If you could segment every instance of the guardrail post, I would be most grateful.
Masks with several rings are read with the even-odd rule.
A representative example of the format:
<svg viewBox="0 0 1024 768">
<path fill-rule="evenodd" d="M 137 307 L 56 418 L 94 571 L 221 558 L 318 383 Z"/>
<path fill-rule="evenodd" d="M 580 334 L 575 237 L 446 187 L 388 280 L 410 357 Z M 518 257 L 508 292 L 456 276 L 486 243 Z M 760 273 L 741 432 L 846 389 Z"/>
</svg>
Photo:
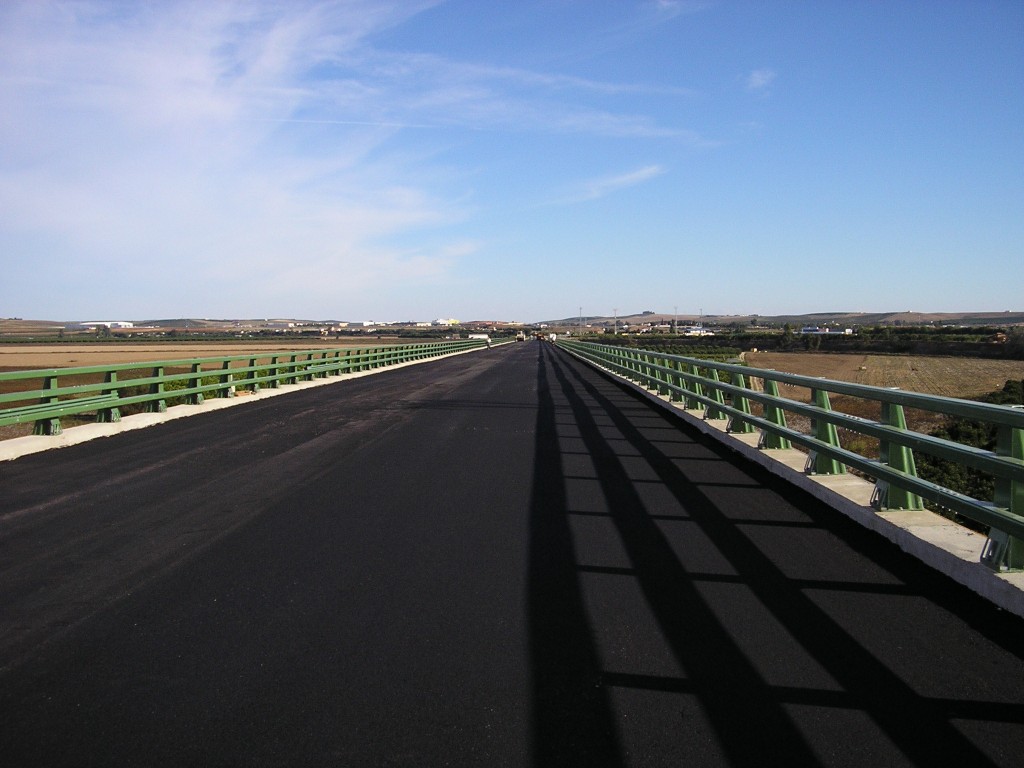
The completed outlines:
<svg viewBox="0 0 1024 768">
<path fill-rule="evenodd" d="M 639 353 L 631 349 L 626 351 L 626 367 L 632 374 L 636 374 L 639 369 Z M 630 375 L 629 378 L 636 380 L 638 376 L 634 375 Z"/>
<path fill-rule="evenodd" d="M 270 368 L 268 369 L 268 373 L 271 378 L 269 385 L 270 388 L 275 389 L 279 388 L 281 384 L 280 377 L 280 370 L 278 366 L 279 356 L 271 356 Z"/>
<path fill-rule="evenodd" d="M 708 385 L 709 395 L 715 401 L 716 405 L 708 405 L 705 411 L 704 420 L 720 420 L 726 418 L 726 414 L 717 406 L 725 404 L 723 391 L 713 383 Z M 717 369 L 713 368 L 708 368 L 709 374 L 707 378 L 712 382 L 720 382 L 720 378 Z"/>
<path fill-rule="evenodd" d="M 620 373 L 620 369 L 624 366 L 624 350 L 617 347 L 608 351 L 595 351 L 591 349 L 585 348 L 581 351 L 584 356 L 609 370 L 611 370 L 616 373 Z"/>
<path fill-rule="evenodd" d="M 165 392 L 164 382 L 162 378 L 165 374 L 165 370 L 163 366 L 158 366 L 153 368 L 152 375 L 153 379 L 159 377 L 162 379 L 150 384 L 150 395 L 158 396 L 145 404 L 145 412 L 152 413 L 165 413 L 167 409 L 166 401 L 163 396 Z"/>
<path fill-rule="evenodd" d="M 617 350 L 618 354 L 618 363 L 622 369 L 617 372 L 625 377 L 630 378 L 629 373 L 632 369 L 632 358 L 630 350 L 626 348 L 622 348 L 621 350 Z"/>
<path fill-rule="evenodd" d="M 667 375 L 669 384 L 672 386 L 669 392 L 671 402 L 681 402 L 684 398 L 680 390 L 685 389 L 682 377 L 676 372 L 682 370 L 682 365 L 681 361 L 675 360 L 666 360 L 666 365 L 674 372 Z"/>
<path fill-rule="evenodd" d="M 660 389 L 658 385 L 658 381 L 659 377 L 656 370 L 658 363 L 658 358 L 654 355 L 650 353 L 643 353 L 643 360 L 644 364 L 643 371 L 643 384 L 648 390 L 652 390 L 660 394 Z"/>
<path fill-rule="evenodd" d="M 697 397 L 704 396 L 705 392 L 702 384 L 697 381 L 688 382 L 687 391 L 693 393 L 684 396 L 684 410 L 691 409 L 696 409 L 702 406 Z M 687 372 L 695 377 L 699 377 L 699 371 L 697 365 L 692 363 L 687 365 Z"/>
<path fill-rule="evenodd" d="M 110 423 L 119 422 L 121 418 L 120 409 L 115 406 L 97 409 L 96 420 L 99 423 Z M 117 371 L 108 371 L 105 376 L 105 383 L 111 386 L 104 388 L 103 394 L 115 397 L 119 397 L 119 390 L 117 386 Z"/>
<path fill-rule="evenodd" d="M 727 425 L 727 431 L 735 433 L 751 433 L 755 431 L 753 425 L 739 417 L 734 415 L 730 415 Z M 741 396 L 734 393 L 732 396 L 732 407 L 744 414 L 751 415 L 751 410 L 748 397 Z M 746 389 L 747 388 L 746 377 L 742 374 L 733 374 L 733 382 L 735 386 Z"/>
<path fill-rule="evenodd" d="M 192 376 L 187 381 L 187 385 L 189 389 L 199 388 L 202 382 L 202 367 L 200 363 L 193 363 L 191 367 Z M 205 399 L 203 392 L 196 392 L 186 396 L 186 404 L 201 405 Z"/>
<path fill-rule="evenodd" d="M 648 369 L 650 378 L 655 390 L 659 396 L 667 395 L 669 391 L 666 385 L 667 380 L 666 375 L 662 368 L 666 366 L 667 362 L 663 357 L 655 356 L 653 359 L 653 364 Z"/>
<path fill-rule="evenodd" d="M 819 454 L 816 450 L 809 453 L 805 469 L 816 474 L 845 474 L 846 468 L 838 460 Z M 823 419 L 811 418 L 811 430 L 817 439 L 834 447 L 840 447 L 837 430 L 835 425 Z M 814 404 L 823 411 L 831 411 L 830 403 L 827 390 L 813 389 L 811 393 Z"/>
<path fill-rule="evenodd" d="M 893 509 L 920 510 L 925 507 L 920 496 L 883 480 L 877 480 L 875 490 L 872 497 L 872 505 L 879 509 Z M 879 460 L 890 467 L 913 477 L 917 476 L 915 461 L 912 450 L 906 446 L 894 445 L 888 440 L 879 440 Z M 906 421 L 903 407 L 897 404 L 882 402 L 881 419 L 883 423 L 900 430 L 906 430 Z"/>
<path fill-rule="evenodd" d="M 981 561 L 994 571 L 1024 569 L 1024 541 L 992 527 L 989 532 L 987 541 L 983 550 Z M 1024 482 L 1016 481 L 1011 479 L 995 477 L 994 505 L 1008 509 L 1013 514 L 1024 516 Z M 997 432 L 996 454 L 1024 461 L 1024 429 L 1016 428 L 1006 425 L 999 425 Z"/>
<path fill-rule="evenodd" d="M 58 435 L 62 433 L 62 427 L 59 418 L 55 417 L 36 420 L 33 427 L 33 435 Z M 57 388 L 58 384 L 58 376 L 48 376 L 44 378 L 43 390 L 53 390 Z M 40 400 L 40 404 L 56 403 L 60 399 L 56 396 L 44 395 Z"/>
<path fill-rule="evenodd" d="M 248 366 L 251 369 L 245 378 L 249 380 L 245 385 L 245 389 L 255 394 L 260 391 L 260 387 L 259 383 L 254 381 L 257 377 L 256 365 L 258 360 L 254 357 L 249 359 Z"/>
<path fill-rule="evenodd" d="M 792 445 L 789 439 L 763 429 L 759 442 L 759 448 L 770 449 L 790 449 Z M 764 409 L 764 418 L 772 424 L 785 428 L 788 427 L 784 410 L 779 406 L 765 404 Z M 766 394 L 774 398 L 780 397 L 777 382 L 773 380 L 764 378 L 764 390 Z"/>
<path fill-rule="evenodd" d="M 222 364 L 221 373 L 218 378 L 220 385 L 216 391 L 216 398 L 226 398 L 230 397 L 234 394 L 233 375 L 230 371 L 230 360 L 225 360 Z"/>
</svg>

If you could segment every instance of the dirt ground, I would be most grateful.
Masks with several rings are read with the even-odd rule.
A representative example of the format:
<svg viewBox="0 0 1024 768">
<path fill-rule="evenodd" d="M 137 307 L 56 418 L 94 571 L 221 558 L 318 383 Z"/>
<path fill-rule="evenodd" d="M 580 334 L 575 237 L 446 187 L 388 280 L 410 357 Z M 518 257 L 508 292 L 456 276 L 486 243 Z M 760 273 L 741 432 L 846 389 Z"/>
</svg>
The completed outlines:
<svg viewBox="0 0 1024 768">
<path fill-rule="evenodd" d="M 856 354 L 825 354 L 753 352 L 746 355 L 745 359 L 751 366 L 882 387 L 897 387 L 915 392 L 961 398 L 969 398 L 1001 389 L 1008 379 L 1024 379 L 1024 361 L 945 357 Z"/>
<path fill-rule="evenodd" d="M 996 360 L 973 358 L 856 354 L 826 354 L 755 352 L 746 354 L 745 359 L 751 366 L 878 387 L 895 387 L 914 392 L 967 399 L 1002 389 L 1008 379 L 1024 379 L 1024 361 Z M 881 407 L 877 403 L 847 396 L 834 395 L 829 399 L 833 410 L 873 420 L 881 419 Z M 907 426 L 912 430 L 928 433 L 944 425 L 945 417 L 930 411 L 906 409 Z M 843 445 L 869 456 L 877 455 L 877 441 L 840 430 L 840 438 Z M 780 384 L 780 396 L 805 402 L 810 402 L 810 389 Z M 804 432 L 810 432 L 809 419 L 791 414 L 787 417 L 790 426 Z"/>
</svg>

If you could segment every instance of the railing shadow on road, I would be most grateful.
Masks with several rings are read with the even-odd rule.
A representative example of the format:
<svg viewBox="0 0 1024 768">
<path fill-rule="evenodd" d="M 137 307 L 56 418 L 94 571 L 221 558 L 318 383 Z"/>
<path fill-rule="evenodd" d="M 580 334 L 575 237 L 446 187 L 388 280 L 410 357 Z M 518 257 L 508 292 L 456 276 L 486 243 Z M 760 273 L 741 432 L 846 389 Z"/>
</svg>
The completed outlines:
<svg viewBox="0 0 1024 768">
<path fill-rule="evenodd" d="M 624 413 L 637 400 L 614 384 L 599 385 L 544 344 L 539 347 L 536 465 L 532 495 L 528 591 L 534 714 L 534 765 L 623 765 L 625 758 L 612 697 L 623 689 L 680 693 L 695 697 L 730 765 L 763 765 L 773 754 L 789 765 L 820 765 L 820 752 L 807 739 L 808 723 L 798 723 L 794 712 L 803 706 L 859 713 L 912 765 L 992 765 L 990 758 L 950 722 L 957 717 L 1011 722 L 1023 713 L 1020 705 L 923 696 L 807 595 L 809 590 L 819 589 L 884 597 L 916 597 L 916 590 L 895 577 L 890 584 L 790 577 L 775 559 L 759 550 L 748 533 L 753 527 L 833 530 L 833 524 L 797 493 L 798 521 L 733 516 L 713 498 L 712 488 L 750 487 L 750 482 L 699 483 L 687 476 L 659 438 L 652 439 Z M 683 676 L 648 675 L 605 670 L 594 622 L 580 579 L 586 572 L 633 578 Z M 742 587 L 779 628 L 838 685 L 833 688 L 770 684 L 745 644 L 738 642 L 707 595 L 708 585 L 717 583 Z M 572 420 L 584 450 L 593 462 L 607 512 L 575 511 L 567 498 L 565 460 L 559 441 L 559 425 Z M 630 564 L 628 568 L 579 564 L 572 522 L 579 514 L 609 518 Z M 667 519 L 684 519 L 715 547 L 728 572 L 704 573 L 684 564 L 660 524 Z M 659 483 L 686 512 L 684 516 L 652 514 L 646 506 L 642 483 Z M 637 480 L 624 467 L 623 456 L 644 461 L 657 477 Z M 656 419 L 649 425 L 663 438 L 664 421 Z M 727 461 L 721 447 L 706 444 L 714 456 Z"/>
<path fill-rule="evenodd" d="M 606 689 L 602 686 L 600 661 L 589 622 L 576 568 L 556 421 L 556 413 L 542 345 L 538 344 L 539 360 L 535 468 L 531 498 L 527 587 L 529 642 L 532 677 L 534 765 L 541 766 L 578 765 L 621 766 L 614 722 Z"/>
</svg>

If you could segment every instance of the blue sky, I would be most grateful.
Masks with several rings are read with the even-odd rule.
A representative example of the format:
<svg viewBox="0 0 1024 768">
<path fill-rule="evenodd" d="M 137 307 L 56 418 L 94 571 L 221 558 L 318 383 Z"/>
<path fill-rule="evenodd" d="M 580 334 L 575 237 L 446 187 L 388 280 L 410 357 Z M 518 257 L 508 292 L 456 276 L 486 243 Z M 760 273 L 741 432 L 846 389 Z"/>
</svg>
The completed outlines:
<svg viewBox="0 0 1024 768">
<path fill-rule="evenodd" d="M 722 314 L 852 311 L 1024 310 L 1024 2 L 702 2 L 629 0 L 176 2 L 6 0 L 0 4 L 0 316 L 58 319 L 285 316 L 377 321 L 436 318 L 532 320 L 641 311 Z"/>
</svg>

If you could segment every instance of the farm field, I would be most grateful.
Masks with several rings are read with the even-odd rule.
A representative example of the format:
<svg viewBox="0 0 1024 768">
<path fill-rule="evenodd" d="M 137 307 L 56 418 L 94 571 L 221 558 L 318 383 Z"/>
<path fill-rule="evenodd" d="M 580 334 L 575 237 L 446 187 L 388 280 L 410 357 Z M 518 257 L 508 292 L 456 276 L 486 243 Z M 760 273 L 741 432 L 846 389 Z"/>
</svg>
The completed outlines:
<svg viewBox="0 0 1024 768">
<path fill-rule="evenodd" d="M 773 369 L 801 375 L 821 377 L 880 387 L 896 387 L 921 393 L 963 398 L 970 398 L 1001 389 L 1008 379 L 1024 379 L 1024 361 L 970 358 L 858 354 L 832 354 L 754 352 L 746 354 L 745 361 L 753 367 Z"/>
<path fill-rule="evenodd" d="M 1024 361 L 929 356 L 755 352 L 746 354 L 745 359 L 750 366 L 879 387 L 893 387 L 921 393 L 967 399 L 1002 389 L 1008 379 L 1024 379 Z M 832 395 L 829 400 L 834 410 L 872 420 L 881 419 L 880 407 L 877 403 L 843 395 Z M 945 417 L 933 412 L 907 408 L 906 415 L 908 429 L 925 433 L 930 432 L 944 425 Z M 877 441 L 840 430 L 840 441 L 845 446 L 869 456 L 878 456 Z M 780 396 L 805 402 L 810 402 L 810 389 L 789 385 L 779 385 Z M 804 432 L 810 432 L 810 421 L 804 417 L 790 415 L 788 425 Z"/>
</svg>

